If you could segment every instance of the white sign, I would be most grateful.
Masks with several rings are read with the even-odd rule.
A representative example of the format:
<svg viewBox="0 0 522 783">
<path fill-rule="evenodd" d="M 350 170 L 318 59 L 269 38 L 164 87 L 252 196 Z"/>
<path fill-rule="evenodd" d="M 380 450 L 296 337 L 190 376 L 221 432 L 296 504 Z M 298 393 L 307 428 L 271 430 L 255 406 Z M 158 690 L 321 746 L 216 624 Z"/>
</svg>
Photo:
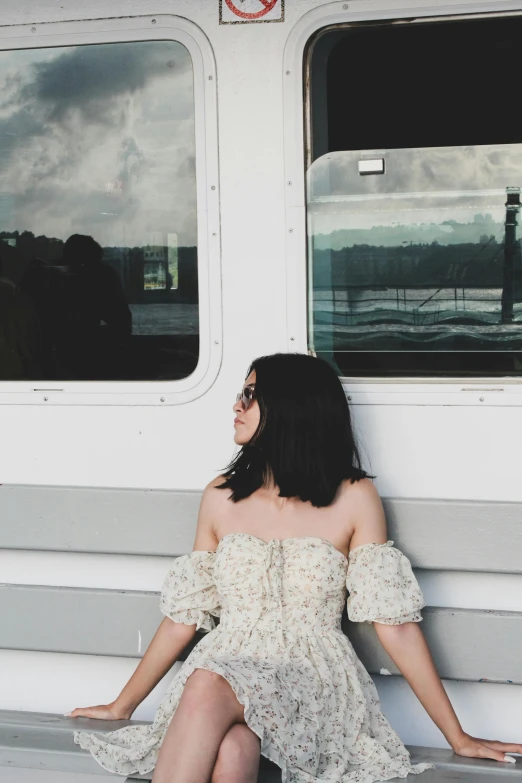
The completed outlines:
<svg viewBox="0 0 522 783">
<path fill-rule="evenodd" d="M 284 0 L 219 0 L 220 24 L 234 24 L 268 22 L 284 22 Z"/>
</svg>

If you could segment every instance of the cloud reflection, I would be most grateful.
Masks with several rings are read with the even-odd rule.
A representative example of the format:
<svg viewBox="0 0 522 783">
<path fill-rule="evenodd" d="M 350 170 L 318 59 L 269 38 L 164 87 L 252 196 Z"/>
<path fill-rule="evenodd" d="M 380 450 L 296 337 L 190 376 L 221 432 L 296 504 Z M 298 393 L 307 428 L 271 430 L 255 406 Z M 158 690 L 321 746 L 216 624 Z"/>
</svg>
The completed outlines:
<svg viewBox="0 0 522 783">
<path fill-rule="evenodd" d="M 151 242 L 152 232 L 176 232 L 179 245 L 196 245 L 193 83 L 192 65 L 188 51 L 177 42 L 159 41 L 3 52 L 0 61 L 0 231 L 26 230 L 63 239 L 75 231 L 95 236 L 103 246 L 142 246 Z"/>
</svg>

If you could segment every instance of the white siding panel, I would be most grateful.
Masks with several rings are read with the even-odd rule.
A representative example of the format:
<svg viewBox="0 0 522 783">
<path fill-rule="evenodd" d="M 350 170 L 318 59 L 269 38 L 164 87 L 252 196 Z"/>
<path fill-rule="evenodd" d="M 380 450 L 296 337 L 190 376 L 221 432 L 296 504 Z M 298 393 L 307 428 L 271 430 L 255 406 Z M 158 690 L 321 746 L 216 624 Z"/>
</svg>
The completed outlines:
<svg viewBox="0 0 522 783">
<path fill-rule="evenodd" d="M 131 556 L 125 555 L 95 555 L 89 554 L 0 550 L 0 573 L 2 582 L 10 584 L 95 588 L 116 590 L 159 591 L 171 562 L 172 558 Z M 462 572 L 417 571 L 417 575 L 427 603 L 431 606 L 508 611 L 522 611 L 522 576 L 515 574 L 497 574 Z"/>
<path fill-rule="evenodd" d="M 519 444 L 515 433 L 522 431 L 522 407 L 492 407 L 484 408 L 457 406 L 358 405 L 353 408 L 363 452 L 370 457 L 365 461 L 371 472 L 377 475 L 377 485 L 382 496 L 393 497 L 514 501 L 522 501 L 522 484 L 519 479 Z"/>
<path fill-rule="evenodd" d="M 164 557 L 120 555 L 113 555 L 47 552 L 37 552 L 21 550 L 0 550 L 0 574 L 2 583 L 51 586 L 98 588 L 116 590 L 120 589 L 152 592 L 159 591 L 173 558 Z"/>
<path fill-rule="evenodd" d="M 464 730 L 474 736 L 516 743 L 520 742 L 520 714 L 522 714 L 522 686 L 486 683 L 444 682 L 444 685 Z M 429 717 L 405 681 L 398 677 L 374 676 L 385 715 L 406 744 L 448 748 L 448 743 Z"/>
<path fill-rule="evenodd" d="M 134 669 L 137 661 L 124 659 L 22 652 L 0 651 L 0 708 L 47 712 L 64 713 L 75 707 L 107 702 L 115 697 Z M 473 735 L 514 742 L 519 741 L 519 717 L 522 712 L 522 686 L 478 683 L 444 682 L 445 687 L 465 730 Z M 376 676 L 375 680 L 381 699 L 384 712 L 406 744 L 447 747 L 445 740 L 426 714 L 406 682 L 396 677 Z M 139 720 L 151 720 L 159 702 L 177 666 L 158 686 L 137 710 L 133 717 Z"/>
<path fill-rule="evenodd" d="M 137 659 L 116 658 L 100 656 L 40 653 L 5 650 L 0 650 L 0 709 L 17 710 L 63 714 L 77 707 L 109 703 L 117 696 L 139 663 Z M 158 705 L 169 683 L 181 664 L 176 664 L 136 711 L 132 719 L 152 720 Z"/>
</svg>

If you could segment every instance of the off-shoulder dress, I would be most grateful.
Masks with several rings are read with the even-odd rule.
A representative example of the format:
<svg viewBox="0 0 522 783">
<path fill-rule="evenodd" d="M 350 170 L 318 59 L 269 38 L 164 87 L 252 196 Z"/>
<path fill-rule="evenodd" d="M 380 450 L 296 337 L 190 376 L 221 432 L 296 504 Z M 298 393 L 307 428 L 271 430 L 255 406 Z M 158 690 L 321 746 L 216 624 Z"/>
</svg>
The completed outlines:
<svg viewBox="0 0 522 783">
<path fill-rule="evenodd" d="M 75 732 L 74 741 L 91 752 L 104 769 L 123 775 L 150 772 L 155 766 L 160 748 L 188 677 L 198 668 L 215 672 L 227 680 L 244 708 L 245 722 L 260 739 L 261 753 L 281 768 L 282 783 L 373 783 L 420 773 L 433 765 L 411 764 L 407 750 L 382 713 L 376 688 L 341 628 L 341 618 L 346 598 L 349 619 L 394 625 L 422 620 L 420 609 L 426 604 L 408 559 L 389 541 L 382 545 L 370 544 L 355 548 L 347 558 L 326 539 L 308 536 L 266 541 L 249 534 L 234 532 L 221 539 L 216 552 L 196 551 L 175 559 L 162 587 L 160 610 L 175 622 L 193 625 L 207 633 L 189 655 L 173 679 L 151 725 L 125 727 L 107 734 Z M 217 628 L 213 617 L 221 617 Z"/>
</svg>

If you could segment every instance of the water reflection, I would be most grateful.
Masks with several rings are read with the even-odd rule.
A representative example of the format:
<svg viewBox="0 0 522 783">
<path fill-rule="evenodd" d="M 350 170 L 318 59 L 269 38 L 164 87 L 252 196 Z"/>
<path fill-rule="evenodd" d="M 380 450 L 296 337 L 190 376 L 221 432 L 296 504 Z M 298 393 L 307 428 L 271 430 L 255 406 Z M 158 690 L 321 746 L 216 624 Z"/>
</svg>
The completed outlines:
<svg viewBox="0 0 522 783">
<path fill-rule="evenodd" d="M 522 144 L 467 147 L 329 153 L 313 163 L 308 174 L 308 208 L 311 275 L 313 282 L 313 344 L 316 351 L 353 352 L 522 351 L 522 254 L 517 229 L 520 206 L 518 183 L 522 182 Z M 384 174 L 360 175 L 358 163 L 361 159 L 385 159 Z"/>
<path fill-rule="evenodd" d="M 0 237 L 0 250 L 4 271 L 0 278 L 2 334 L 10 334 L 9 349 L 7 338 L 2 337 L 2 357 L 10 355 L 12 359 L 0 361 L 0 379 L 129 380 L 182 377 L 193 370 L 197 362 L 199 340 L 197 292 L 197 256 L 195 248 L 179 248 L 177 266 L 178 287 L 148 289 L 146 282 L 146 248 L 103 248 L 92 236 L 75 234 L 63 242 L 34 236 L 27 231 L 21 236 Z M 18 354 L 25 356 L 29 349 L 20 347 L 28 341 L 28 323 L 36 336 L 31 341 L 30 359 L 14 361 L 13 344 L 17 345 Z M 167 265 L 169 249 L 156 247 L 155 256 Z M 38 249 L 43 256 L 34 255 Z"/>
</svg>

